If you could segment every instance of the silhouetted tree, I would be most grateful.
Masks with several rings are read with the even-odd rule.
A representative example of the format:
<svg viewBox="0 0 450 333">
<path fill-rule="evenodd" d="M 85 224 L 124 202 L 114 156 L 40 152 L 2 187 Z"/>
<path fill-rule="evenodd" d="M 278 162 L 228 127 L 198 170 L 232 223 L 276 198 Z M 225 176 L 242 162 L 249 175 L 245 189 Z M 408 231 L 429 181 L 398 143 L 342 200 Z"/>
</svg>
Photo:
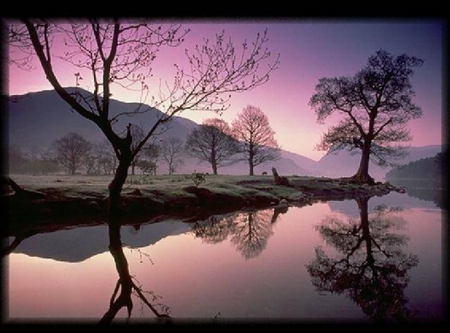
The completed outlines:
<svg viewBox="0 0 450 333">
<path fill-rule="evenodd" d="M 186 110 L 203 110 L 222 112 L 229 107 L 230 94 L 251 90 L 267 82 L 271 72 L 277 68 L 278 58 L 271 62 L 271 54 L 265 46 L 268 41 L 266 31 L 262 34 L 258 33 L 254 41 L 250 43 L 244 42 L 240 51 L 235 48 L 233 42 L 225 39 L 224 32 L 217 34 L 215 42 L 205 39 L 204 45 L 197 45 L 192 53 L 186 50 L 188 69 L 183 69 L 179 64 L 175 64 L 176 73 L 172 84 L 159 84 L 160 88 L 151 99 L 151 106 L 140 103 L 134 112 L 130 111 L 112 114 L 110 107 L 114 87 L 140 90 L 144 99 L 148 96 L 149 88 L 147 81 L 151 76 L 153 62 L 159 49 L 164 46 L 178 47 L 183 41 L 188 31 L 180 33 L 180 26 L 169 25 L 157 26 L 137 21 L 122 23 L 116 18 L 108 22 L 100 23 L 93 19 L 88 23 L 63 24 L 40 20 L 25 19 L 9 27 L 9 49 L 20 53 L 10 57 L 10 62 L 20 66 L 29 64 L 28 60 L 36 55 L 47 79 L 61 98 L 69 104 L 76 113 L 96 124 L 111 144 L 118 160 L 118 164 L 113 178 L 108 187 L 109 191 L 107 210 L 108 223 L 111 227 L 120 225 L 121 192 L 128 176 L 128 170 L 133 160 L 150 138 L 155 136 L 162 126 L 170 122 L 174 116 Z M 133 144 L 131 123 L 119 129 L 119 119 L 136 115 L 144 115 L 156 108 L 163 110 L 154 123 L 144 130 L 145 135 L 139 143 Z M 79 89 L 69 89 L 62 86 L 53 66 L 55 57 L 73 66 L 78 85 L 80 81 L 80 71 L 83 71 L 83 81 L 92 92 L 88 95 Z M 270 62 L 264 69 L 259 65 Z"/>
<path fill-rule="evenodd" d="M 232 123 L 233 135 L 240 143 L 239 151 L 243 154 L 243 159 L 249 164 L 249 175 L 254 175 L 254 167 L 264 162 L 276 160 L 280 158 L 280 148 L 275 138 L 275 133 L 270 126 L 269 121 L 267 117 L 260 108 L 251 105 L 247 105 Z"/>
<path fill-rule="evenodd" d="M 55 160 L 62 165 L 67 168 L 68 172 L 73 175 L 80 167 L 84 165 L 85 158 L 88 157 L 92 149 L 92 144 L 79 134 L 77 133 L 71 132 L 59 139 L 55 140 L 53 144 L 55 157 Z"/>
<path fill-rule="evenodd" d="M 230 165 L 236 162 L 235 156 L 238 151 L 238 143 L 235 138 L 231 135 L 231 130 L 229 126 L 224 120 L 217 118 L 212 118 L 206 120 L 199 126 L 191 131 L 188 136 L 186 142 L 186 150 L 193 156 L 199 159 L 199 160 L 208 162 L 211 165 L 214 176 L 218 174 L 218 168 L 224 166 Z"/>
<path fill-rule="evenodd" d="M 142 173 L 146 174 L 155 175 L 157 166 L 154 162 L 147 160 L 140 160 L 138 164 L 137 165 L 142 171 Z"/>
<path fill-rule="evenodd" d="M 184 144 L 183 140 L 177 137 L 170 137 L 162 141 L 160 150 L 163 161 L 167 164 L 168 168 L 168 172 L 170 175 L 176 172 L 176 169 L 184 164 L 183 156 L 184 154 Z"/>
<path fill-rule="evenodd" d="M 405 54 L 395 57 L 384 50 L 380 50 L 370 57 L 366 66 L 352 77 L 321 78 L 316 86 L 316 92 L 311 98 L 308 104 L 314 108 L 318 121 L 322 123 L 328 117 L 336 112 L 344 116 L 339 124 L 331 127 L 317 146 L 318 149 L 332 152 L 343 149 L 360 151 L 362 155 L 359 167 L 352 179 L 358 183 L 374 184 L 374 180 L 369 176 L 369 160 L 380 166 L 389 164 L 388 162 L 405 155 L 407 146 L 403 144 L 411 139 L 409 131 L 405 126 L 410 119 L 420 117 L 422 113 L 421 109 L 411 102 L 414 95 L 409 78 L 413 73 L 412 67 L 422 66 L 423 60 Z"/>
</svg>

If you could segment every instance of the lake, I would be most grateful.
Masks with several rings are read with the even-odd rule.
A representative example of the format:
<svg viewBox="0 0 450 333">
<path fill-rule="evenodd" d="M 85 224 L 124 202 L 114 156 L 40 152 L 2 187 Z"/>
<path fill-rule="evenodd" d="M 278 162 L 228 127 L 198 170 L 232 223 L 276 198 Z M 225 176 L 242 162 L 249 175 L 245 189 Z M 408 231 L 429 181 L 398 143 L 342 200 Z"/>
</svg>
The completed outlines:
<svg viewBox="0 0 450 333">
<path fill-rule="evenodd" d="M 121 227 L 123 249 L 131 278 L 152 306 L 148 307 L 136 293 L 132 294 L 133 306 L 129 323 L 156 322 L 156 313 L 169 315 L 175 323 L 207 322 L 220 323 L 248 322 L 253 323 L 364 323 L 405 321 L 435 323 L 444 322 L 446 315 L 446 281 L 443 273 L 446 243 L 444 210 L 431 201 L 405 194 L 393 192 L 385 196 L 354 200 L 319 202 L 301 207 L 282 207 L 214 216 L 206 220 L 189 223 L 177 220 Z M 9 323 L 32 322 L 98 322 L 110 308 L 118 277 L 114 259 L 109 249 L 108 228 L 105 224 L 37 234 L 25 239 L 5 259 L 5 321 Z M 114 317 L 113 322 L 127 321 L 127 310 L 123 307 Z"/>
</svg>

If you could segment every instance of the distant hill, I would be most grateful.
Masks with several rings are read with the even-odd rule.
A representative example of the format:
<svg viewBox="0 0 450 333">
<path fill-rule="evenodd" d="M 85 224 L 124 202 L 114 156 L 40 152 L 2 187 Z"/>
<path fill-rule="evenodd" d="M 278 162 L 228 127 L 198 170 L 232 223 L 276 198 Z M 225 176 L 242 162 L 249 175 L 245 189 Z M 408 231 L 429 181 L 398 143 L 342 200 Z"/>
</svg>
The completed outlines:
<svg viewBox="0 0 450 333">
<path fill-rule="evenodd" d="M 7 105 L 8 110 L 8 137 L 9 145 L 16 145 L 23 148 L 30 148 L 37 147 L 48 148 L 55 140 L 72 131 L 77 132 L 91 142 L 102 142 L 105 138 L 95 124 L 76 113 L 58 96 L 54 90 L 29 93 L 24 95 L 14 95 L 9 97 Z M 314 161 L 293 153 L 282 151 L 283 158 L 275 162 L 266 163 L 255 167 L 255 173 L 270 172 L 272 165 L 282 174 L 295 175 L 304 175 L 312 173 L 307 169 L 295 163 L 291 158 L 301 161 L 306 161 L 308 168 Z M 174 117 L 166 131 L 157 136 L 157 141 L 171 136 L 178 137 L 185 141 L 187 135 L 199 124 L 182 117 Z M 162 112 L 156 109 L 152 109 L 144 115 L 132 117 L 122 117 L 121 123 L 116 124 L 117 128 L 125 128 L 125 121 L 133 123 L 145 128 L 152 125 Z M 210 165 L 193 158 L 185 157 L 183 166 L 177 169 L 177 173 L 208 172 L 212 172 Z M 126 103 L 112 99 L 110 104 L 111 114 L 115 115 L 121 112 L 130 112 L 139 107 L 139 103 Z M 228 167 L 219 168 L 219 174 L 248 174 L 248 167 L 243 161 Z M 160 164 L 157 173 L 167 173 L 167 166 Z M 77 88 L 68 89 L 78 89 L 85 96 L 89 96 L 90 92 Z"/>
<path fill-rule="evenodd" d="M 53 89 L 21 95 L 9 96 L 7 104 L 8 144 L 26 148 L 40 147 L 45 148 L 49 147 L 53 141 L 72 131 L 79 133 L 91 142 L 101 142 L 105 140 L 103 135 L 95 124 L 77 114 L 58 96 Z M 255 167 L 255 174 L 266 172 L 270 174 L 272 166 L 276 168 L 281 175 L 317 176 L 341 177 L 353 175 L 358 168 L 360 155 L 351 156 L 348 152 L 341 151 L 337 154 L 326 155 L 319 161 L 315 161 L 306 157 L 286 150 L 281 150 L 281 160 L 265 163 Z M 158 141 L 172 136 L 185 140 L 187 136 L 198 124 L 188 119 L 179 116 L 174 118 L 168 129 L 157 137 Z M 144 115 L 133 117 L 124 117 L 115 125 L 124 128 L 125 123 L 133 123 L 144 128 L 152 125 L 162 111 L 153 108 Z M 422 158 L 433 156 L 442 149 L 440 145 L 416 147 L 410 148 L 410 155 L 405 158 L 404 163 Z M 185 165 L 177 169 L 177 173 L 208 172 L 212 172 L 210 165 L 192 158 L 184 158 Z M 127 103 L 111 99 L 111 114 L 115 115 L 121 112 L 130 112 L 136 109 L 140 104 L 136 103 Z M 231 166 L 219 168 L 219 174 L 248 174 L 249 167 L 244 161 Z M 382 180 L 390 168 L 384 169 L 371 165 L 370 174 L 377 180 Z M 158 174 L 167 173 L 167 166 L 160 164 L 157 170 Z M 89 96 L 90 92 L 77 88 L 68 89 L 78 89 L 84 96 Z"/>
<path fill-rule="evenodd" d="M 386 179 L 391 182 L 408 181 L 422 182 L 427 187 L 434 187 L 441 184 L 443 172 L 445 168 L 444 163 L 444 159 L 442 154 L 438 154 L 433 157 L 424 158 L 410 162 L 400 167 L 394 168 L 386 174 Z"/>
<path fill-rule="evenodd" d="M 78 114 L 70 108 L 68 104 L 59 97 L 54 90 L 48 90 L 39 92 L 10 96 L 7 103 L 8 111 L 8 133 L 9 145 L 17 145 L 21 147 L 31 147 L 35 146 L 46 147 L 50 146 L 54 140 L 59 138 L 71 131 L 75 131 L 90 141 L 95 142 L 100 142 L 104 140 L 104 136 L 94 123 Z M 187 119 L 175 117 L 174 121 L 170 125 L 170 130 L 160 135 L 161 139 L 176 133 L 181 136 L 187 135 L 198 124 Z M 144 127 L 152 125 L 161 113 L 159 110 L 153 109 L 151 111 L 138 117 L 122 117 L 120 122 L 115 125 L 125 129 L 124 122 L 129 122 Z M 139 107 L 139 103 L 127 103 L 114 100 L 111 100 L 110 108 L 112 116 L 122 112 L 127 112 L 132 111 Z M 79 89 L 85 96 L 90 93 Z"/>
</svg>

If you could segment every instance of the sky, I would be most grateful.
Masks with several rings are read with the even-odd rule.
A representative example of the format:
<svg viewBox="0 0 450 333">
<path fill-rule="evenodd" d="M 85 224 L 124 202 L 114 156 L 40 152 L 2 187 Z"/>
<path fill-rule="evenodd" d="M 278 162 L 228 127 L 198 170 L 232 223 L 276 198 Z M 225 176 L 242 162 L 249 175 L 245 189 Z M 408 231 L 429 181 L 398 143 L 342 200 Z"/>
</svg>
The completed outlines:
<svg viewBox="0 0 450 333">
<path fill-rule="evenodd" d="M 179 48 L 160 52 L 157 57 L 158 62 L 154 72 L 155 77 L 170 80 L 174 74 L 173 63 L 182 63 L 183 51 L 203 42 L 204 38 L 213 39 L 216 33 L 223 31 L 238 47 L 244 40 L 252 41 L 257 33 L 267 29 L 268 47 L 274 57 L 279 53 L 280 61 L 278 68 L 271 74 L 269 81 L 256 89 L 232 96 L 231 106 L 220 116 L 230 124 L 247 104 L 259 107 L 267 116 L 281 148 L 318 161 L 325 153 L 314 148 L 328 128 L 342 117 L 332 117 L 323 124 L 318 123 L 316 115 L 308 103 L 320 78 L 329 77 L 352 76 L 366 66 L 368 58 L 381 48 L 395 56 L 406 53 L 424 60 L 423 65 L 414 69 L 414 75 L 410 78 L 415 94 L 413 102 L 422 108 L 423 114 L 421 118 L 412 120 L 408 123 L 413 139 L 409 144 L 416 146 L 443 144 L 446 137 L 443 114 L 446 109 L 444 91 L 446 80 L 444 63 L 447 59 L 445 52 L 445 20 L 435 19 L 390 18 L 360 20 L 354 19 L 269 19 L 199 20 L 163 21 L 154 23 L 182 23 L 183 28 L 191 29 L 184 42 Z M 14 66 L 9 66 L 7 85 L 9 95 L 18 95 L 31 92 L 53 89 L 38 66 L 31 72 L 18 69 Z M 75 86 L 74 74 L 77 69 L 66 67 L 64 63 L 55 61 L 55 67 L 63 86 Z M 220 117 L 214 113 L 187 110 L 178 115 L 200 123 L 207 118 Z M 140 98 L 129 91 L 116 91 L 113 98 L 127 102 L 136 102 Z M 83 82 L 82 88 L 88 88 L 88 83 Z"/>
</svg>

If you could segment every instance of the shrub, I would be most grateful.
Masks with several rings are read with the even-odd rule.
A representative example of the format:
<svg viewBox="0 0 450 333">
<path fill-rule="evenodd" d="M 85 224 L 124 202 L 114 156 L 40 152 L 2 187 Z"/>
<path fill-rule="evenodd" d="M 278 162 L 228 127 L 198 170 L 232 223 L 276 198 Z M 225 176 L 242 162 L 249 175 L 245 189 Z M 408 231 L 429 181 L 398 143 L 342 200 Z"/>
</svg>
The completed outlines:
<svg viewBox="0 0 450 333">
<path fill-rule="evenodd" d="M 190 178 L 194 183 L 196 187 L 197 187 L 206 180 L 205 178 L 205 174 L 203 173 L 195 172 L 194 171 L 190 177 Z"/>
</svg>

